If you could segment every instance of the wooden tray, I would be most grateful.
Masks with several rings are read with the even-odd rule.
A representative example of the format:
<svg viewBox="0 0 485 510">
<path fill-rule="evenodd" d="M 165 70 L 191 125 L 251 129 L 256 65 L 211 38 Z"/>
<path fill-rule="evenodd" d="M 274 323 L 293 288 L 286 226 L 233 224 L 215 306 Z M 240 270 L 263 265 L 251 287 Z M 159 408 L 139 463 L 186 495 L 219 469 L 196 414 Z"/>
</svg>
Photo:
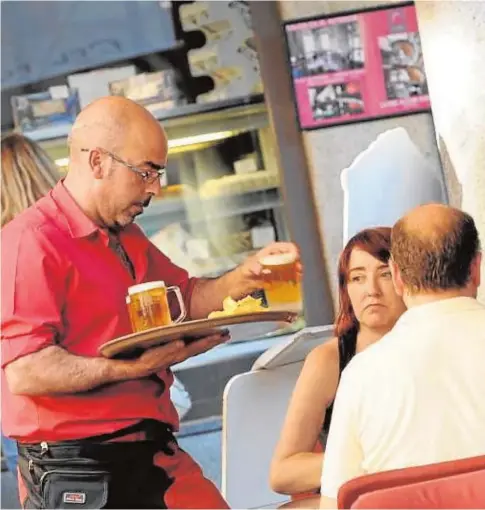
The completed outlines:
<svg viewBox="0 0 485 510">
<path fill-rule="evenodd" d="M 240 330 L 240 326 L 244 324 L 262 322 L 270 322 L 275 323 L 275 330 L 281 328 L 283 323 L 293 323 L 299 315 L 292 311 L 270 311 L 252 313 L 189 321 L 160 327 L 119 337 L 100 346 L 98 352 L 103 356 L 109 358 L 120 356 L 133 356 L 148 348 L 179 339 L 189 341 L 205 337 L 218 332 L 225 328 L 229 329 L 229 333 L 235 333 L 236 329 Z"/>
</svg>

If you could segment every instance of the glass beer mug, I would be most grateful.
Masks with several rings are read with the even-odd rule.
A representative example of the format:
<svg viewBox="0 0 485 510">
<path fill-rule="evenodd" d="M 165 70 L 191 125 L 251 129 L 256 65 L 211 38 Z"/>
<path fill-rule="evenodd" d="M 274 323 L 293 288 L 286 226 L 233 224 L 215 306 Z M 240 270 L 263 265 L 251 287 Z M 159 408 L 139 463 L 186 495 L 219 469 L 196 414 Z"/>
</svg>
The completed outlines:
<svg viewBox="0 0 485 510">
<path fill-rule="evenodd" d="M 261 258 L 259 261 L 262 267 L 262 277 L 264 284 L 264 289 L 267 302 L 270 309 L 277 310 L 286 310 L 298 312 L 302 310 L 302 301 L 301 280 L 300 275 L 297 269 L 297 260 L 295 255 L 291 254 L 275 254 Z"/>
<path fill-rule="evenodd" d="M 163 281 L 153 281 L 132 286 L 128 288 L 128 294 L 126 301 L 132 326 L 134 332 L 138 332 L 183 321 L 186 316 L 186 310 L 179 286 L 167 287 Z M 180 307 L 180 313 L 178 317 L 172 318 L 167 298 L 169 292 L 174 292 Z"/>
</svg>

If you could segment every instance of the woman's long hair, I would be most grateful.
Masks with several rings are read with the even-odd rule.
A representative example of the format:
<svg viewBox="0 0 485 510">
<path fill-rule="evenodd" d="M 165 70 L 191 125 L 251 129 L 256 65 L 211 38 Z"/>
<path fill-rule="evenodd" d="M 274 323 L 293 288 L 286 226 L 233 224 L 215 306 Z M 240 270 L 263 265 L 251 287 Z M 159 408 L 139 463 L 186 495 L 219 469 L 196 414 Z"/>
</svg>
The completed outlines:
<svg viewBox="0 0 485 510">
<path fill-rule="evenodd" d="M 348 282 L 350 258 L 353 250 L 356 248 L 366 252 L 384 263 L 388 263 L 390 257 L 391 237 L 391 228 L 387 227 L 377 227 L 366 229 L 361 231 L 351 238 L 340 255 L 338 266 L 339 304 L 339 309 L 335 325 L 335 336 L 341 337 L 351 333 L 357 333 L 359 329 L 359 324 L 352 307 L 347 287 Z"/>
<path fill-rule="evenodd" d="M 60 177 L 55 165 L 45 152 L 38 145 L 22 135 L 14 133 L 2 137 L 1 144 L 1 170 L 2 174 L 1 199 L 1 223 L 2 227 L 25 209 L 29 207 L 53 188 Z"/>
</svg>

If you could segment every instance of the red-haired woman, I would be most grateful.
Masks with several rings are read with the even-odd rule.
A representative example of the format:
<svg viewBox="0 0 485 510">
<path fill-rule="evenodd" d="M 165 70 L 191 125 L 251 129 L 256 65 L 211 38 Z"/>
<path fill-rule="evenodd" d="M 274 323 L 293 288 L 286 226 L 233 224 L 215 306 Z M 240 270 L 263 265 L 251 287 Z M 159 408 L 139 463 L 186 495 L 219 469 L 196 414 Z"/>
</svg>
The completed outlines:
<svg viewBox="0 0 485 510">
<path fill-rule="evenodd" d="M 282 431 L 272 462 L 270 480 L 272 488 L 277 492 L 294 495 L 319 490 L 326 437 L 329 429 L 333 404 L 341 374 L 353 356 L 377 341 L 391 329 L 405 309 L 404 303 L 395 292 L 388 263 L 390 255 L 390 228 L 380 227 L 361 231 L 348 242 L 340 257 L 338 269 L 339 287 L 339 310 L 335 326 L 335 338 L 314 349 L 307 357 L 295 387 Z"/>
</svg>

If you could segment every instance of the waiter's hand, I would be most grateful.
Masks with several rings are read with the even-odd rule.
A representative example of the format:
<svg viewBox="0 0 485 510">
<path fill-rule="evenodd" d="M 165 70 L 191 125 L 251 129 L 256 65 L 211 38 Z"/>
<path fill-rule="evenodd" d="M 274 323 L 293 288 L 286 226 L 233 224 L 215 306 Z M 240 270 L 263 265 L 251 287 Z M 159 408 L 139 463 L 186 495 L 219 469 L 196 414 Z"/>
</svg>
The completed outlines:
<svg viewBox="0 0 485 510">
<path fill-rule="evenodd" d="M 221 330 L 221 333 L 202 338 L 186 345 L 181 339 L 162 346 L 152 348 L 147 350 L 136 359 L 129 362 L 130 379 L 146 377 L 164 370 L 177 363 L 181 362 L 190 357 L 199 354 L 227 341 L 230 338 L 227 330 Z"/>
<path fill-rule="evenodd" d="M 270 255 L 283 254 L 291 254 L 297 262 L 297 269 L 301 274 L 302 270 L 302 266 L 300 260 L 300 253 L 297 245 L 291 242 L 273 242 L 246 259 L 239 267 L 242 277 L 246 280 L 256 282 L 261 285 L 262 281 L 262 268 L 260 260 Z"/>
<path fill-rule="evenodd" d="M 211 336 L 192 341 L 186 345 L 181 358 L 176 362 L 180 362 L 190 357 L 200 354 L 209 350 L 214 347 L 223 343 L 227 342 L 230 338 L 229 330 L 223 328 L 219 334 L 211 335 Z"/>
</svg>

